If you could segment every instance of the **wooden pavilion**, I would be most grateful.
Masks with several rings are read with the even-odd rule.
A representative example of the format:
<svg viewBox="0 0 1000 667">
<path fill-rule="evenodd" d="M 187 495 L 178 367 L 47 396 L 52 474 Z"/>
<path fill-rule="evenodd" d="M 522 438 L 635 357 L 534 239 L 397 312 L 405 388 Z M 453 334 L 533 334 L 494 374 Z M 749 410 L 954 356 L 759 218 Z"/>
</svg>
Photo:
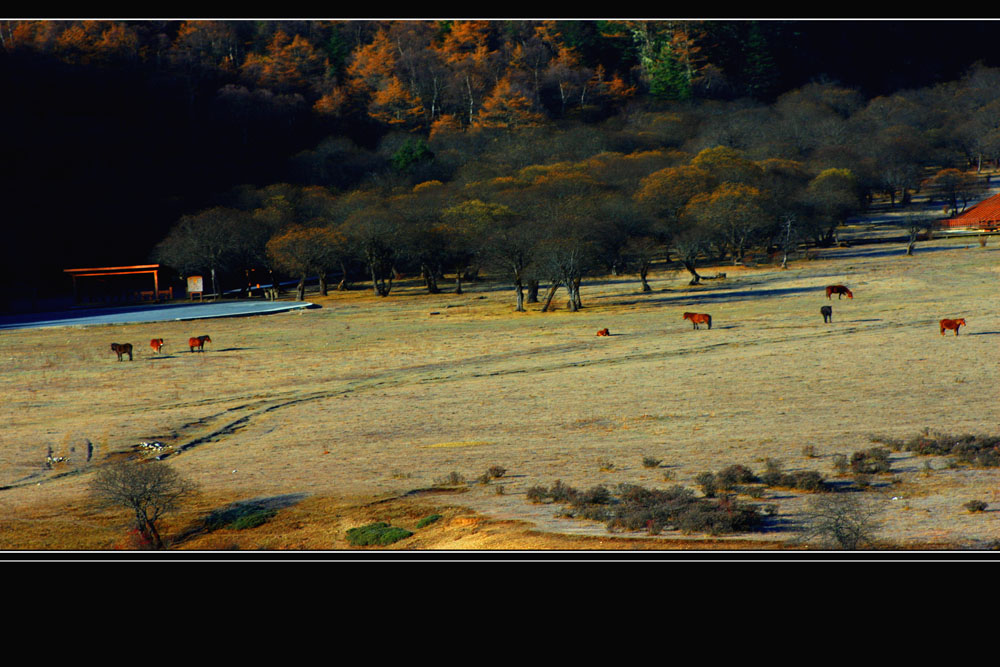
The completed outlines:
<svg viewBox="0 0 1000 667">
<path fill-rule="evenodd" d="M 126 291 L 126 300 L 132 300 L 143 301 L 147 300 L 158 301 L 162 298 L 173 298 L 173 287 L 166 290 L 159 290 L 159 272 L 161 268 L 159 264 L 67 269 L 63 271 L 72 277 L 74 298 L 76 302 L 80 303 L 80 293 L 77 279 L 84 278 L 98 278 L 112 276 L 139 275 L 152 274 L 152 290 L 139 289 Z"/>
</svg>

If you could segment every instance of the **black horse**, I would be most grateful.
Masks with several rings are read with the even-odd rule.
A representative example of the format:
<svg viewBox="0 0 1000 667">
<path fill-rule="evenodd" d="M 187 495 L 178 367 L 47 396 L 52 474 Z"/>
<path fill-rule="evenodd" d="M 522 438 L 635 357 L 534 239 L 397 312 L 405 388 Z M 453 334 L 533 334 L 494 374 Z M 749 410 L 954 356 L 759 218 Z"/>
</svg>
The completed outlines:
<svg viewBox="0 0 1000 667">
<path fill-rule="evenodd" d="M 117 353 L 118 361 L 123 361 L 123 355 L 127 353 L 131 362 L 133 358 L 132 344 L 128 343 L 123 344 L 113 343 L 111 345 L 111 350 Z"/>
</svg>

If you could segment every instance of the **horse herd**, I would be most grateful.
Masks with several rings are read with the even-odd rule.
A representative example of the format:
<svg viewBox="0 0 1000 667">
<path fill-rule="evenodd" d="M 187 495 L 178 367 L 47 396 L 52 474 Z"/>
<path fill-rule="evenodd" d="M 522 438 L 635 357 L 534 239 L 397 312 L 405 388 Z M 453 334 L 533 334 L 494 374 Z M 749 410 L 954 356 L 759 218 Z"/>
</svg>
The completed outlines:
<svg viewBox="0 0 1000 667">
<path fill-rule="evenodd" d="M 128 343 L 121 344 L 117 343 L 111 343 L 111 350 L 117 354 L 118 362 L 123 361 L 124 354 L 127 354 L 130 361 L 133 361 L 133 348 L 132 344 Z M 205 335 L 189 338 L 189 346 L 192 353 L 197 349 L 201 352 L 204 352 L 204 344 L 207 342 L 212 342 L 210 336 Z M 154 351 L 155 354 L 159 354 L 164 346 L 164 339 L 160 338 L 150 340 L 150 346 Z"/>
<path fill-rule="evenodd" d="M 705 324 L 709 330 L 712 326 L 712 318 L 710 314 L 702 313 L 684 312 L 682 319 L 691 321 L 694 329 L 699 329 L 699 324 Z M 960 326 L 966 326 L 966 321 L 964 318 L 939 320 L 940 332 L 943 336 L 947 330 L 954 330 L 957 337 Z M 833 294 L 838 294 L 838 300 L 845 296 L 849 299 L 853 299 L 853 292 L 844 285 L 832 285 L 826 287 L 826 297 L 831 300 Z M 119 361 L 123 361 L 123 356 L 127 354 L 131 362 L 133 358 L 133 346 L 129 343 L 111 343 L 111 350 L 116 353 Z M 212 341 L 209 335 L 188 338 L 188 345 L 192 353 L 197 349 L 204 353 L 204 344 Z M 826 304 L 819 309 L 825 323 L 832 323 L 832 306 Z M 150 345 L 155 354 L 159 354 L 164 346 L 164 339 L 159 338 L 150 340 Z M 610 336 L 609 330 L 605 328 L 597 331 L 597 336 Z"/>
<path fill-rule="evenodd" d="M 706 324 L 709 330 L 712 325 L 712 318 L 710 314 L 702 313 L 684 312 L 682 319 L 691 321 L 694 329 L 699 329 L 699 324 Z M 945 334 L 946 330 L 954 330 L 956 337 L 959 333 L 959 328 L 966 325 L 966 321 L 963 317 L 956 319 L 943 319 L 939 321 L 941 335 Z M 826 287 L 826 298 L 831 299 L 833 294 L 838 294 L 838 300 L 845 296 L 849 299 L 853 299 L 853 292 L 844 285 L 831 285 Z M 824 305 L 819 309 L 825 323 L 832 323 L 832 306 Z M 608 329 L 603 329 L 597 332 L 597 336 L 610 336 Z"/>
</svg>

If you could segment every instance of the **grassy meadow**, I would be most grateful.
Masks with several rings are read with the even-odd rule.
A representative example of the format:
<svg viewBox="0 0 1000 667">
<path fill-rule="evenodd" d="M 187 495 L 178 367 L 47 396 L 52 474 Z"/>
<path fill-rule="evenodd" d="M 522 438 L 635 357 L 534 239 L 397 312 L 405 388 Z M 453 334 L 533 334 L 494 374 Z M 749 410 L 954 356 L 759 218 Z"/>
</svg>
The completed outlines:
<svg viewBox="0 0 1000 667">
<path fill-rule="evenodd" d="M 341 549 L 346 528 L 387 518 L 409 525 L 434 510 L 446 516 L 397 548 L 774 548 L 790 545 L 810 493 L 769 490 L 761 501 L 776 504 L 779 519 L 768 531 L 720 539 L 669 531 L 659 535 L 609 533 L 601 523 L 559 518 L 553 505 L 529 503 L 526 489 L 559 481 L 581 488 L 627 482 L 658 488 L 678 483 L 695 489 L 697 474 L 740 463 L 760 472 L 769 458 L 792 470 L 816 470 L 836 482 L 833 457 L 872 447 L 874 435 L 908 439 L 924 431 L 991 434 L 999 432 L 997 399 L 1000 316 L 996 308 L 1000 246 L 962 239 L 937 239 L 919 244 L 910 258 L 899 243 L 832 249 L 788 267 L 717 267 L 728 276 L 691 287 L 686 273 L 666 272 L 651 275 L 652 293 L 642 293 L 634 275 L 586 280 L 582 288 L 583 310 L 515 313 L 513 290 L 490 282 L 466 284 L 466 293 L 429 295 L 412 280 L 380 299 L 363 286 L 311 300 L 322 308 L 266 316 L 152 324 L 19 330 L 0 332 L 0 372 L 4 385 L 0 416 L 0 549 L 120 549 L 127 514 L 91 509 L 85 493 L 92 471 L 115 456 L 153 457 L 135 445 L 148 440 L 163 443 L 168 463 L 200 486 L 200 494 L 166 524 L 177 548 Z M 1000 537 L 1000 469 L 977 469 L 897 450 L 890 475 L 879 475 L 869 492 L 886 500 L 880 540 L 889 548 L 978 548 Z M 274 520 L 258 528 L 224 534 L 192 531 L 201 516 L 228 504 L 263 497 L 278 505 Z M 937 321 L 947 317 L 968 320 L 960 335 L 939 335 Z M 851 287 L 855 298 L 827 301 L 823 288 L 839 282 Z M 713 329 L 693 330 L 683 311 L 711 313 Z M 132 342 L 136 360 L 118 363 L 110 342 Z M 503 466 L 507 474 L 485 485 L 474 482 L 489 466 Z M 187 352 L 188 337 L 210 334 L 204 354 Z M 977 498 L 990 504 L 986 512 L 968 512 L 962 504 Z M 453 473 L 466 482 L 432 494 Z M 67 461 L 45 468 L 48 448 Z M 159 356 L 147 345 L 151 338 L 166 339 Z M 833 306 L 833 323 L 824 324 L 819 308 Z M 662 461 L 658 468 L 643 467 L 644 456 Z M 93 460 L 85 461 L 87 440 L 95 447 Z"/>
</svg>

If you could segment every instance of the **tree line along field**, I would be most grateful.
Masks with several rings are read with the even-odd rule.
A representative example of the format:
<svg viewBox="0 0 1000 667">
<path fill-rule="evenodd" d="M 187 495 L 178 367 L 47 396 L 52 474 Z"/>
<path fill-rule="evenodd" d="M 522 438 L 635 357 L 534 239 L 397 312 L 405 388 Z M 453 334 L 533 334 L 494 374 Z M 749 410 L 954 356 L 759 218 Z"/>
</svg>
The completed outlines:
<svg viewBox="0 0 1000 667">
<path fill-rule="evenodd" d="M 997 162 L 995 122 L 999 73 L 979 50 L 994 28 L 980 22 L 641 21 L 0 21 L 0 55 L 6 89 L 17 103 L 0 111 L 10 126 L 22 127 L 8 151 L 18 159 L 2 186 L 12 221 L 0 268 L 0 308 L 35 309 L 38 299 L 66 300 L 64 268 L 158 262 L 177 272 L 170 285 L 178 290 L 188 275 L 210 276 L 213 290 L 344 269 L 355 281 L 397 270 L 434 279 L 468 268 L 469 256 L 500 245 L 485 231 L 518 224 L 516 237 L 536 254 L 528 280 L 618 271 L 669 251 L 691 259 L 709 251 L 742 259 L 745 252 L 808 241 L 829 244 L 834 227 L 881 195 L 902 206 L 932 186 L 952 210 L 964 204 L 980 181 L 958 171 Z M 34 253 L 34 222 L 41 220 L 64 241 Z M 951 44 L 947 54 L 912 47 L 929 35 Z M 586 256 L 570 271 L 558 270 L 567 248 Z M 884 66 L 858 68 L 864 50 Z M 93 234 L 108 225 L 128 228 L 129 234 Z M 887 58 L 910 64 L 888 68 Z M 934 67 L 912 67 L 926 57 Z"/>
<path fill-rule="evenodd" d="M 484 281 L 467 286 L 466 293 L 429 295 L 416 280 L 402 283 L 397 298 L 381 299 L 359 289 L 315 300 L 323 308 L 263 317 L 5 332 L 0 341 L 6 399 L 2 406 L 0 548 L 112 548 L 120 546 L 127 516 L 89 507 L 86 491 L 95 470 L 117 458 L 159 456 L 201 489 L 163 531 L 176 548 L 343 548 L 345 530 L 382 517 L 390 506 L 410 529 L 421 513 L 399 503 L 449 509 L 451 519 L 427 528 L 398 548 L 565 548 L 538 535 L 596 538 L 584 548 L 736 548 L 747 545 L 793 546 L 812 493 L 770 489 L 752 502 L 773 504 L 776 513 L 764 531 L 720 538 L 668 530 L 652 538 L 642 532 L 609 534 L 601 522 L 560 518 L 557 505 L 529 501 L 528 489 L 560 482 L 579 488 L 626 483 L 660 489 L 679 484 L 697 491 L 699 474 L 739 464 L 761 472 L 769 458 L 790 471 L 816 470 L 832 482 L 849 484 L 833 462 L 888 438 L 907 439 L 924 432 L 995 434 L 998 427 L 994 395 L 1000 317 L 995 313 L 996 245 L 940 238 L 919 245 L 914 257 L 904 256 L 904 244 L 885 244 L 826 250 L 817 260 L 793 262 L 789 269 L 726 267 L 727 278 L 689 287 L 685 272 L 651 273 L 652 292 L 642 293 L 633 275 L 587 280 L 583 310 L 513 313 L 509 285 Z M 997 469 L 948 464 L 950 458 L 892 451 L 890 472 L 874 476 L 865 495 L 884 503 L 879 543 L 890 548 L 984 547 L 997 537 L 994 515 L 964 508 L 970 499 L 995 504 Z M 229 542 L 188 530 L 213 511 L 252 498 L 286 498 L 269 526 L 242 531 Z M 107 347 L 111 341 L 135 344 L 135 361 L 119 363 Z M 681 317 L 686 310 L 712 314 L 713 328 L 696 330 Z M 966 317 L 960 336 L 939 334 L 938 319 Z M 826 300 L 824 287 L 839 282 L 853 289 L 854 299 Z M 203 355 L 186 351 L 186 339 L 206 333 L 213 339 Z M 483 521 L 511 529 L 510 538 L 486 540 Z M 487 485 L 474 481 L 493 465 L 506 470 Z M 48 447 L 67 462 L 44 466 Z M 163 337 L 164 353 L 155 356 L 147 341 Z M 834 321 L 826 325 L 818 311 L 832 304 Z M 154 453 L 136 446 L 143 441 L 165 445 Z M 95 445 L 93 460 L 84 461 L 85 440 Z M 645 457 L 660 461 L 656 468 L 643 467 Z"/>
</svg>

